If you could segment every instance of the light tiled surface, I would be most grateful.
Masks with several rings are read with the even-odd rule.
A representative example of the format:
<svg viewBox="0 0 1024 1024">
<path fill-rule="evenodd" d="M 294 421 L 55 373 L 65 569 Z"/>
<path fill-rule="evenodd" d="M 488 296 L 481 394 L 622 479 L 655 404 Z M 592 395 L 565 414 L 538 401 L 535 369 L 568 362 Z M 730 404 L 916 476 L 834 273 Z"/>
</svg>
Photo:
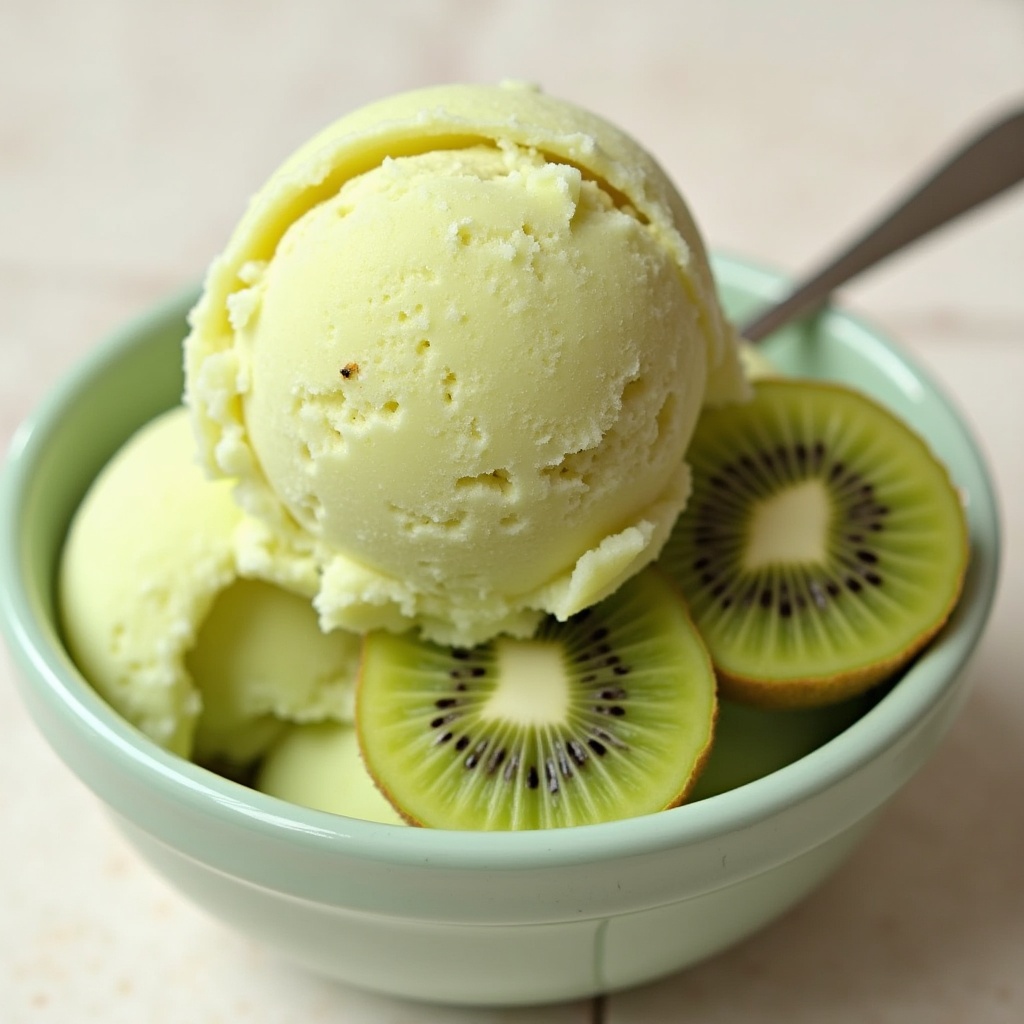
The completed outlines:
<svg viewBox="0 0 1024 1024">
<path fill-rule="evenodd" d="M 260 181 L 289 150 L 328 120 L 373 97 L 430 82 L 526 77 L 621 122 L 656 152 L 689 197 L 711 243 L 798 271 L 854 227 L 967 125 L 1024 97 L 1024 9 L 1018 0 L 873 0 L 835 5 L 802 0 L 637 3 L 452 0 L 382 4 L 225 2 L 133 3 L 128 0 L 3 0 L 0 23 L 0 441 L 64 371 L 109 330 L 169 290 L 197 278 Z M 608 1024 L 681 1021 L 1007 1023 L 1024 1019 L 1024 691 L 1020 684 L 1024 598 L 1024 409 L 1013 385 L 1024 372 L 1024 192 L 1019 190 L 846 291 L 847 302 L 903 340 L 957 396 L 990 456 L 1004 499 L 1006 556 L 999 604 L 976 664 L 977 685 L 963 716 L 935 760 L 890 808 L 864 847 L 835 879 L 780 923 L 715 961 L 605 1003 Z M 482 1022 L 562 1024 L 592 1020 L 589 1003 L 526 1011 L 456 1011 L 394 1003 L 299 974 L 184 903 L 137 862 L 91 799 L 38 737 L 12 691 L 8 659 L 0 655 L 0 1015 L 3 1022 Z"/>
</svg>

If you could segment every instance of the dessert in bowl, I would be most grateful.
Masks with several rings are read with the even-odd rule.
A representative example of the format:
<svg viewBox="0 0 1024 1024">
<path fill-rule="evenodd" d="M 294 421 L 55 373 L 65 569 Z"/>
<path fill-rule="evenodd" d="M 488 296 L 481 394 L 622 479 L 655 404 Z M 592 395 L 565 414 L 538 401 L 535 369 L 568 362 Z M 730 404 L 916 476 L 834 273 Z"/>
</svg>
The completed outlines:
<svg viewBox="0 0 1024 1024">
<path fill-rule="evenodd" d="M 779 376 L 843 384 L 794 389 L 817 394 L 813 417 L 789 384 L 748 386 L 731 323 L 781 292 L 781 278 L 737 259 L 708 260 L 687 208 L 662 171 L 636 143 L 601 119 L 521 87 L 449 87 L 396 97 L 347 117 L 302 148 L 261 189 L 199 292 L 177 295 L 118 333 L 73 371 L 17 433 L 3 478 L 2 616 L 31 716 L 148 862 L 206 910 L 316 971 L 392 995 L 457 1003 L 540 1003 L 622 988 L 698 961 L 754 931 L 801 898 L 841 863 L 887 801 L 935 749 L 966 694 L 968 660 L 983 631 L 995 586 L 999 538 L 991 483 L 969 431 L 945 396 L 895 344 L 834 309 L 775 334 L 764 349 Z M 856 525 L 843 529 L 843 580 L 806 574 L 719 590 L 726 552 L 734 550 L 705 494 L 707 436 L 768 404 L 792 405 L 826 437 L 761 447 L 750 468 L 824 460 Z M 839 517 L 814 511 L 833 484 L 790 476 L 782 491 L 801 495 L 741 524 L 753 539 L 737 573 L 774 572 L 780 531 L 788 558 L 815 565 L 824 555 L 793 534 L 832 535 Z M 910 534 L 854 462 L 889 446 L 886 433 L 837 456 L 829 412 L 852 396 L 918 436 L 887 476 L 914 483 Z M 947 566 L 929 622 L 860 664 L 870 630 L 843 610 L 864 602 L 876 624 L 902 603 L 900 567 L 915 561 Z M 774 614 L 807 622 L 831 661 L 787 677 L 795 657 L 764 658 Z M 366 765 L 395 808 L 353 801 L 349 783 Z M 705 612 L 743 607 L 759 622 L 713 633 Z M 569 686 L 582 684 L 587 733 L 568 732 Z M 532 729 L 556 740 L 528 755 L 518 736 Z M 479 732 L 510 719 L 523 728 L 500 742 Z M 632 637 L 629 659 L 609 646 L 620 626 Z M 932 577 L 915 568 L 910 589 L 929 597 Z M 411 679 L 419 726 L 398 698 Z M 729 661 L 737 634 L 754 653 Z M 312 727 L 346 741 L 307 742 Z M 583 629 L 585 656 L 565 654 Z M 737 488 L 712 482 L 734 507 Z"/>
<path fill-rule="evenodd" d="M 50 744 L 110 811 L 114 821 L 149 864 L 205 910 L 313 970 L 371 989 L 416 999 L 475 1004 L 541 1003 L 634 985 L 696 962 L 753 933 L 810 892 L 846 859 L 882 808 L 934 752 L 969 692 L 969 659 L 984 631 L 997 579 L 999 532 L 992 484 L 972 434 L 942 390 L 893 341 L 836 309 L 780 332 L 766 343 L 765 353 L 785 373 L 846 381 L 881 400 L 926 437 L 965 495 L 972 557 L 959 604 L 943 631 L 894 684 L 875 694 L 851 722 L 787 724 L 789 732 L 808 730 L 776 751 L 746 745 L 743 764 L 707 767 L 728 776 L 712 795 L 651 815 L 575 828 L 521 832 L 470 832 L 409 828 L 341 817 L 275 799 L 166 752 L 113 711 L 78 672 L 62 641 L 55 600 L 55 577 L 68 525 L 92 479 L 134 430 L 181 400 L 181 347 L 194 292 L 171 298 L 106 341 L 64 380 L 16 434 L 3 475 L 3 621 L 27 709 Z M 714 267 L 726 309 L 739 318 L 781 294 L 786 284 L 780 276 L 737 259 L 720 257 Z"/>
</svg>

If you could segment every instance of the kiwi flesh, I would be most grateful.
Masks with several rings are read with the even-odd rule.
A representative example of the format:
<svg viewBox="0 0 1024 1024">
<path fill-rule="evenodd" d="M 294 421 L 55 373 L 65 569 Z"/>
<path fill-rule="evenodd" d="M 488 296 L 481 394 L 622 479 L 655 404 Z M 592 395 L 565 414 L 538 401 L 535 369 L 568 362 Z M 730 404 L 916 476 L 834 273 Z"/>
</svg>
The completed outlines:
<svg viewBox="0 0 1024 1024">
<path fill-rule="evenodd" d="M 959 597 L 968 558 L 968 536 L 961 500 L 944 467 L 910 427 L 868 396 L 843 385 L 800 379 L 758 380 L 749 403 L 708 410 L 701 418 L 688 453 L 693 473 L 692 495 L 658 561 L 678 583 L 712 655 L 724 696 L 768 707 L 821 706 L 862 692 L 902 668 L 941 628 Z"/>
<path fill-rule="evenodd" d="M 356 699 L 356 724 L 364 762 L 384 794 L 410 824 L 449 829 L 517 830 L 583 825 L 655 812 L 682 802 L 697 778 L 711 745 L 717 709 L 716 680 L 707 651 L 675 586 L 651 567 L 627 582 L 612 596 L 564 622 L 546 618 L 532 639 L 499 638 L 472 649 L 445 648 L 408 634 L 370 633 L 365 639 Z"/>
</svg>

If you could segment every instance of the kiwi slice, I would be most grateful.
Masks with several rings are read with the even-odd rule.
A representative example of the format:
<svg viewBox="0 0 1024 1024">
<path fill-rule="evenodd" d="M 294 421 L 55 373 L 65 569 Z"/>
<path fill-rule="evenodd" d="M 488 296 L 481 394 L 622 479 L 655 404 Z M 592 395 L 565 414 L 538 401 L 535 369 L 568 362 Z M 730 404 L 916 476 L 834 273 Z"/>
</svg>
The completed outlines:
<svg viewBox="0 0 1024 1024">
<path fill-rule="evenodd" d="M 942 626 L 959 596 L 968 556 L 967 530 L 961 502 L 947 472 L 922 439 L 899 419 L 862 393 L 841 385 L 807 380 L 758 381 L 752 401 L 703 413 L 688 453 L 693 472 L 693 493 L 658 561 L 683 589 L 718 671 L 723 695 L 764 706 L 805 706 L 825 704 L 862 692 L 906 664 Z"/>
<path fill-rule="evenodd" d="M 366 636 L 356 699 L 356 725 L 365 764 L 381 789 L 409 823 L 438 828 L 508 830 L 574 826 L 651 813 L 681 803 L 695 781 L 710 748 L 717 709 L 716 682 L 708 654 L 675 586 L 653 567 L 632 578 L 607 600 L 562 622 L 546 618 L 531 639 L 500 638 L 472 649 L 444 648 L 408 634 L 373 633 Z"/>
</svg>

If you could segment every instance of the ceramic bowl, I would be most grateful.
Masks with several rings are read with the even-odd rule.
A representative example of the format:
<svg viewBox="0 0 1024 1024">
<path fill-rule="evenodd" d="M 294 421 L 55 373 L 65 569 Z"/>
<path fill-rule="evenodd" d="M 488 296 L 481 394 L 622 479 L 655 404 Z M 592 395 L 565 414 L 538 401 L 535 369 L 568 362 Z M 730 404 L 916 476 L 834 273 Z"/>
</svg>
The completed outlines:
<svg viewBox="0 0 1024 1024">
<path fill-rule="evenodd" d="M 844 380 L 877 396 L 926 435 L 966 495 L 973 555 L 964 595 L 949 626 L 898 682 L 831 738 L 796 760 L 747 783 L 657 815 L 574 829 L 526 833 L 458 833 L 382 825 L 300 808 L 263 795 L 165 753 L 117 716 L 78 674 L 63 646 L 54 611 L 54 575 L 68 521 L 96 472 L 136 427 L 179 400 L 182 389 L 180 347 L 192 293 L 173 298 L 117 333 L 74 370 L 16 433 L 0 489 L 0 613 L 29 712 L 53 748 L 103 803 L 140 855 L 177 888 L 207 911 L 312 970 L 379 992 L 429 1001 L 493 1005 L 564 1000 L 634 985 L 706 958 L 759 929 L 811 891 L 844 861 L 886 803 L 929 758 L 961 707 L 969 683 L 965 668 L 988 617 L 997 574 L 999 535 L 992 486 L 979 450 L 955 408 L 915 362 L 877 331 L 842 312 L 830 311 L 771 338 L 767 352 L 787 372 Z M 734 258 L 715 261 L 724 298 L 732 313 L 743 315 L 784 290 L 780 277 Z"/>
</svg>

